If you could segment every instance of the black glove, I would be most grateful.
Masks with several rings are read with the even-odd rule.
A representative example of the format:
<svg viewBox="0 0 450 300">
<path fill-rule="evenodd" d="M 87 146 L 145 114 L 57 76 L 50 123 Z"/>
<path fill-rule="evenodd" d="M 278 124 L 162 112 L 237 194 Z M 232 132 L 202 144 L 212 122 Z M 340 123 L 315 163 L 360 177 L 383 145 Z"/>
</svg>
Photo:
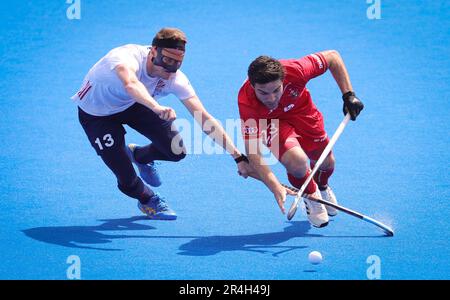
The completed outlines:
<svg viewBox="0 0 450 300">
<path fill-rule="evenodd" d="M 350 113 L 351 119 L 353 121 L 355 121 L 357 116 L 358 116 L 363 109 L 364 108 L 364 104 L 357 98 L 354 92 L 350 91 L 341 96 L 344 102 L 343 109 L 344 116 L 348 113 L 346 112 Z"/>
<path fill-rule="evenodd" d="M 238 158 L 234 159 L 237 164 L 243 161 L 247 163 L 249 163 L 249 161 L 247 157 L 243 154 L 241 154 Z"/>
</svg>

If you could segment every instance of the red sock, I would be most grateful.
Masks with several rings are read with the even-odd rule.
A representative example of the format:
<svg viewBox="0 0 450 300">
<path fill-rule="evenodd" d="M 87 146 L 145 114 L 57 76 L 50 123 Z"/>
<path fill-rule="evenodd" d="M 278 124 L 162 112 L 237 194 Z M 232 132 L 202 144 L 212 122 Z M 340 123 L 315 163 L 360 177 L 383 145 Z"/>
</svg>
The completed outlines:
<svg viewBox="0 0 450 300">
<path fill-rule="evenodd" d="M 332 169 L 324 170 L 317 170 L 316 174 L 314 176 L 314 181 L 316 182 L 320 189 L 326 188 L 328 184 L 328 180 L 331 175 L 333 174 L 334 170 L 334 168 L 330 168 Z"/>
<path fill-rule="evenodd" d="M 306 174 L 303 178 L 299 179 L 288 173 L 288 179 L 291 184 L 295 187 L 297 188 L 301 188 L 301 187 L 311 173 L 311 170 L 308 170 Z M 311 180 L 307 186 L 304 192 L 308 194 L 313 194 L 316 190 L 316 185 L 314 181 L 315 180 Z"/>
</svg>

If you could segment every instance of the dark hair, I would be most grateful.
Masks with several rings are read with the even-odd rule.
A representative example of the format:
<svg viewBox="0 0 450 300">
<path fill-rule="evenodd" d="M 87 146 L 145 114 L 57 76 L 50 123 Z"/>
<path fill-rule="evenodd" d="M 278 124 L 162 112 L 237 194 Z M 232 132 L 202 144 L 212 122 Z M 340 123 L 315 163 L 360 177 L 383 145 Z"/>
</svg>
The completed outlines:
<svg viewBox="0 0 450 300">
<path fill-rule="evenodd" d="M 278 80 L 283 80 L 285 76 L 284 68 L 281 63 L 277 60 L 271 57 L 267 56 L 260 56 L 254 60 L 250 65 L 248 69 L 248 78 L 253 87 L 256 83 L 263 84 Z"/>
</svg>

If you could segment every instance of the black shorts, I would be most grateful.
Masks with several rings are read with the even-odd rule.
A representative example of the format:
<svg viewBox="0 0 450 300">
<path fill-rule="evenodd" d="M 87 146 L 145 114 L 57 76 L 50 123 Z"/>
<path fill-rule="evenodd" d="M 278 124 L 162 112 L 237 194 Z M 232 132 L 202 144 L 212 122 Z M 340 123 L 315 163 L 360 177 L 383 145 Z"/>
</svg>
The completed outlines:
<svg viewBox="0 0 450 300">
<path fill-rule="evenodd" d="M 78 112 L 79 120 L 92 146 L 100 157 L 106 152 L 115 151 L 124 147 L 125 143 L 124 135 L 126 131 L 123 125 L 128 125 L 151 140 L 154 145 L 160 150 L 164 152 L 171 152 L 171 149 L 167 149 L 170 145 L 171 139 L 179 133 L 173 127 L 171 122 L 160 119 L 152 110 L 138 103 L 136 103 L 122 112 L 107 116 L 95 116 L 88 114 L 78 107 Z"/>
</svg>

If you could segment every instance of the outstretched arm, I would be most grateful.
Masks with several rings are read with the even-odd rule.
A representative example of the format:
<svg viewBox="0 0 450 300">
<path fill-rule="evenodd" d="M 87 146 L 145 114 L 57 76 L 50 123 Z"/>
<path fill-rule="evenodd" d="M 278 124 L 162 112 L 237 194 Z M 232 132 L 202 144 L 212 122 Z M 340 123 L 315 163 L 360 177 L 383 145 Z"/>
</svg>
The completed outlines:
<svg viewBox="0 0 450 300">
<path fill-rule="evenodd" d="M 220 124 L 218 122 L 205 108 L 200 100 L 196 95 L 190 98 L 183 101 L 183 103 L 188 110 L 202 129 L 213 141 L 219 145 L 224 149 L 235 159 L 239 158 L 242 154 L 236 147 L 231 139 Z M 248 164 L 245 160 L 238 163 L 238 170 L 239 174 L 245 178 L 248 176 Z"/>
<path fill-rule="evenodd" d="M 284 204 L 286 200 L 286 194 L 296 195 L 295 193 L 283 187 L 275 175 L 270 168 L 270 167 L 265 164 L 264 160 L 261 155 L 260 147 L 261 145 L 259 139 L 244 139 L 246 151 L 249 161 L 249 170 L 248 175 L 264 183 L 273 194 L 282 213 L 285 214 Z"/>
</svg>

